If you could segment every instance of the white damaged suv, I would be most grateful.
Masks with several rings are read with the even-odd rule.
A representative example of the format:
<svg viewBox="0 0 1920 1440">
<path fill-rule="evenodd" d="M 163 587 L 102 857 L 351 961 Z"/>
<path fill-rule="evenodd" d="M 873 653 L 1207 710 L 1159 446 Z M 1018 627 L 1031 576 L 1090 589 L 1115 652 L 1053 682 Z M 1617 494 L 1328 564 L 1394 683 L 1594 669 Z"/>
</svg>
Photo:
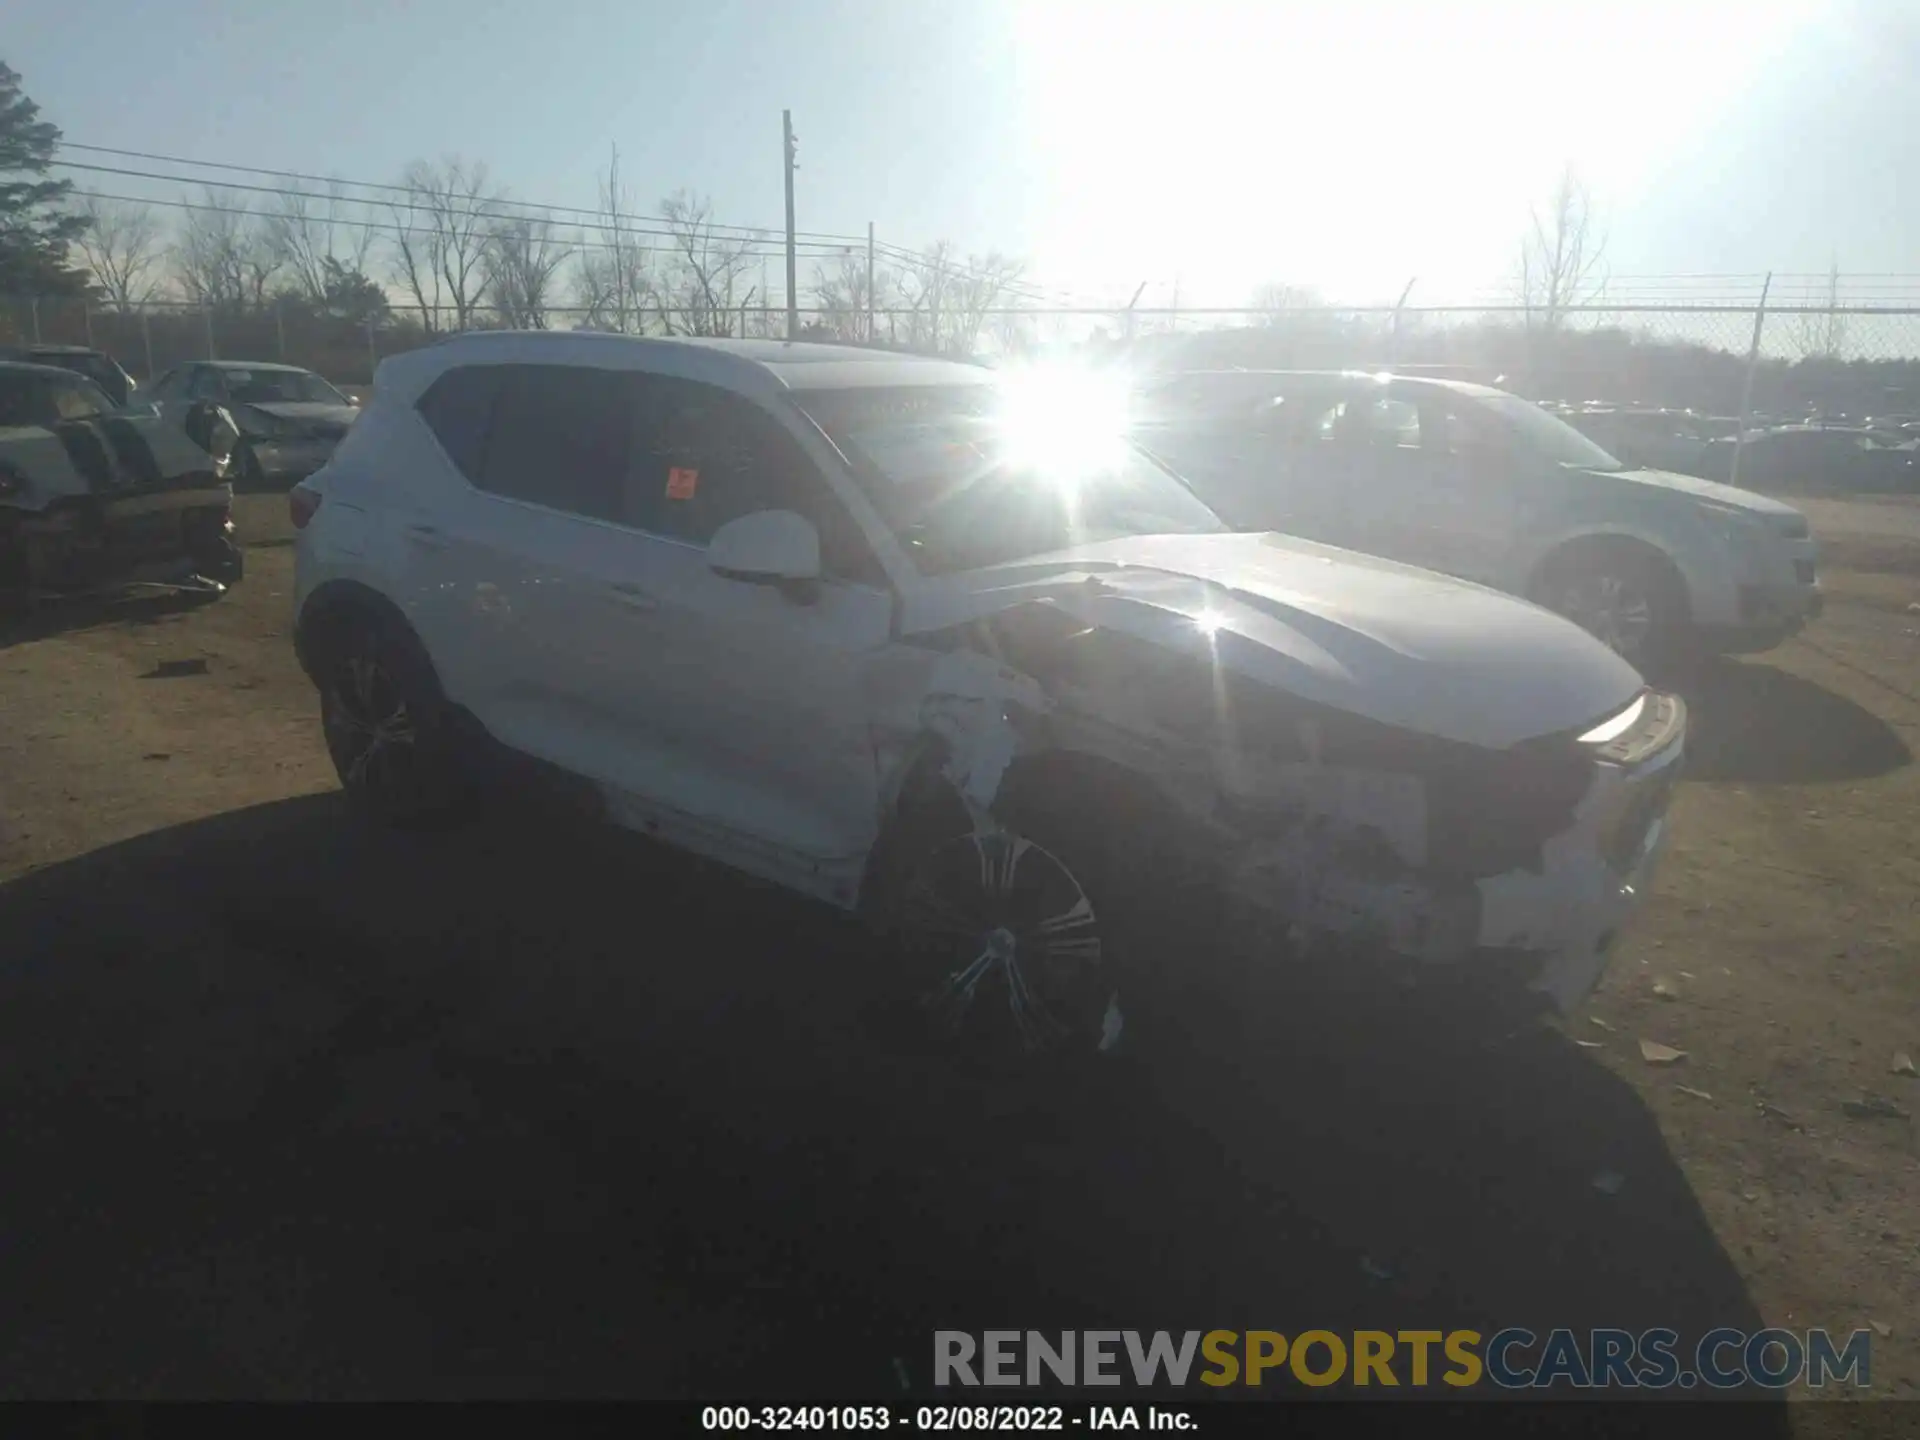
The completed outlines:
<svg viewBox="0 0 1920 1440">
<path fill-rule="evenodd" d="M 326 739 L 350 799 L 371 817 L 404 825 L 454 813 L 482 792 L 490 760 L 529 756 L 585 793 L 604 817 L 867 917 L 888 937 L 891 971 L 944 1037 L 1021 1050 L 1101 1049 L 1145 1037 L 1195 989 L 1206 953 L 1391 957 L 1416 968 L 1496 972 L 1571 1009 L 1592 989 L 1657 860 L 1683 746 L 1684 708 L 1570 621 L 1493 590 L 1280 534 L 1234 534 L 1176 478 L 1123 440 L 1096 380 L 1068 371 L 1009 372 L 834 346 L 512 332 L 467 335 L 384 361 L 364 413 L 325 468 L 289 493 L 297 538 L 296 649 L 319 691 Z"/>
</svg>

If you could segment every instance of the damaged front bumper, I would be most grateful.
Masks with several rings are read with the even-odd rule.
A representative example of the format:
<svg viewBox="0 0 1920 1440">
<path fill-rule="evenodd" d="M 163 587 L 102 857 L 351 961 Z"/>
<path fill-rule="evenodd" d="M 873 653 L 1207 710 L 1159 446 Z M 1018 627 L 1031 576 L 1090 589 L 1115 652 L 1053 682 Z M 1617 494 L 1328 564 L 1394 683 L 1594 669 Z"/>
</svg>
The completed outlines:
<svg viewBox="0 0 1920 1440">
<path fill-rule="evenodd" d="M 1564 1013 L 1578 1008 L 1602 978 L 1613 944 L 1648 893 L 1667 842 L 1669 809 L 1684 757 L 1685 708 L 1676 697 L 1648 693 L 1642 717 L 1627 733 L 1591 750 L 1592 779 L 1565 824 L 1524 863 L 1489 876 L 1439 876 L 1433 855 L 1405 864 L 1416 842 L 1402 837 L 1397 860 L 1375 844 L 1371 864 L 1354 864 L 1351 841 L 1357 825 L 1382 841 L 1395 838 L 1383 816 L 1406 815 L 1424 802 L 1418 777 L 1350 774 L 1347 785 L 1326 785 L 1313 820 L 1278 837 L 1243 847 L 1227 879 L 1244 922 L 1270 931 L 1275 919 L 1285 923 L 1288 949 L 1308 957 L 1325 952 L 1387 960 L 1420 981 L 1479 983 L 1530 990 Z"/>
<path fill-rule="evenodd" d="M 230 515 L 231 491 L 223 484 L 108 496 L 73 497 L 37 513 L 0 509 L 0 590 L 19 593 L 29 600 L 79 597 L 143 583 L 200 588 L 198 581 L 229 585 L 243 576 L 244 559 Z"/>
</svg>

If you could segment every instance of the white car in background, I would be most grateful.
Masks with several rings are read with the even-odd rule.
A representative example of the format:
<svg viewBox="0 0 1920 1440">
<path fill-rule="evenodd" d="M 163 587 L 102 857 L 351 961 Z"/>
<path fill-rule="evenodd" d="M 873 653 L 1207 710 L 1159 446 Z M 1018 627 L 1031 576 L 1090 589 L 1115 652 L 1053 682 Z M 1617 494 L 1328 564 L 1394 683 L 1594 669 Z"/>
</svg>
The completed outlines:
<svg viewBox="0 0 1920 1440">
<path fill-rule="evenodd" d="M 1684 731 L 1683 707 L 1565 619 L 1485 588 L 1276 534 L 1233 534 L 1177 478 L 1125 443 L 1084 376 L 1010 373 L 830 345 L 628 338 L 575 332 L 467 334 L 382 363 L 369 404 L 327 466 L 289 494 L 297 538 L 296 648 L 319 691 L 326 738 L 351 801 L 379 820 L 410 824 L 454 812 L 475 793 L 489 756 L 515 751 L 582 783 L 610 819 L 868 917 L 899 942 L 896 970 L 944 1035 L 1020 1050 L 1112 1048 L 1181 1010 L 1216 943 L 1283 954 L 1356 953 L 1509 978 L 1570 1008 L 1591 989 L 1659 854 Z"/>
</svg>

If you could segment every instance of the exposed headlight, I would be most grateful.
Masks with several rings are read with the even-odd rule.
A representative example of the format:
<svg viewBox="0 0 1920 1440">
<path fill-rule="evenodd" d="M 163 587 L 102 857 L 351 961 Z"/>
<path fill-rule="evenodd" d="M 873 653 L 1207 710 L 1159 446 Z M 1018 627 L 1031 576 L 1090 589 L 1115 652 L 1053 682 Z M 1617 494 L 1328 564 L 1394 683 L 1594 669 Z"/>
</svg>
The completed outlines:
<svg viewBox="0 0 1920 1440">
<path fill-rule="evenodd" d="M 1639 721 L 1646 707 L 1646 696 L 1642 694 L 1623 710 L 1577 738 L 1580 744 L 1604 745 L 1626 733 Z"/>
</svg>

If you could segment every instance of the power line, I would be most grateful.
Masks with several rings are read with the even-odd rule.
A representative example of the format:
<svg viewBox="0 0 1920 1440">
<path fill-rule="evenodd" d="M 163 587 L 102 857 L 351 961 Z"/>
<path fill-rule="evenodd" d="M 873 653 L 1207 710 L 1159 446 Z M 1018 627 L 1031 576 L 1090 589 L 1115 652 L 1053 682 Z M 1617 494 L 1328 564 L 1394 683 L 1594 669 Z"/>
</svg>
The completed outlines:
<svg viewBox="0 0 1920 1440">
<path fill-rule="evenodd" d="M 190 211 L 230 214 L 240 213 L 228 207 L 182 200 L 170 200 L 85 190 L 73 192 L 78 197 Z M 380 235 L 396 237 L 412 233 L 397 223 L 385 223 L 374 220 L 357 220 L 352 222 L 341 222 L 345 227 Z M 565 243 L 565 248 L 584 251 L 615 252 L 623 248 L 603 241 L 581 239 Z M 756 248 L 751 242 L 743 242 L 742 255 L 758 258 L 762 255 L 779 253 L 780 241 L 771 238 Z M 804 242 L 811 246 L 820 242 Z"/>
<path fill-rule="evenodd" d="M 62 140 L 61 148 L 174 165 L 220 170 L 236 173 L 404 195 L 416 194 L 413 188 L 401 183 L 354 180 L 224 162 L 208 161 L 92 145 Z M 575 214 L 599 221 L 620 220 L 655 225 L 670 224 L 669 217 L 614 211 L 591 207 L 543 204 L 500 196 L 488 201 L 554 214 Z M 801 237 L 847 245 L 864 244 L 863 237 L 823 232 L 800 232 Z M 740 231 L 750 235 L 773 234 L 775 229 L 715 223 L 711 229 Z M 336 197 L 301 191 L 274 190 L 270 193 L 297 193 L 313 199 L 342 198 L 358 204 L 389 203 L 354 197 Z M 192 184 L 221 184 L 198 176 L 149 176 L 145 177 Z M 115 173 L 143 176 L 145 172 L 118 170 L 57 160 L 52 163 L 79 169 L 97 169 Z M 258 188 L 235 185 L 228 188 Z"/>
<path fill-rule="evenodd" d="M 216 180 L 204 176 L 169 174 L 56 159 L 51 163 L 64 168 L 172 184 L 197 185 L 321 201 L 337 200 L 360 205 L 412 210 L 427 208 L 411 198 L 418 192 L 404 184 L 358 180 L 87 144 L 62 139 L 60 148 L 131 159 L 405 196 L 407 204 L 358 196 L 338 196 L 288 188 Z M 534 215 L 510 214 L 490 218 L 515 219 L 574 214 L 604 225 L 610 221 L 637 222 L 627 233 L 674 238 L 678 232 L 649 227 L 672 225 L 669 217 L 492 197 L 480 203 L 509 206 Z M 868 237 L 833 233 L 796 231 L 796 238 L 813 258 L 847 249 L 864 251 Z M 779 232 L 769 228 L 706 222 L 708 232 L 737 232 L 732 236 L 758 246 Z M 880 241 L 874 251 L 900 263 L 925 266 L 933 262 L 932 255 Z M 1071 298 L 1069 291 L 1016 281 L 1007 290 L 1028 299 Z M 941 270 L 949 276 L 962 279 L 990 278 L 976 267 L 943 260 Z M 124 197 L 140 204 L 138 197 Z"/>
</svg>

